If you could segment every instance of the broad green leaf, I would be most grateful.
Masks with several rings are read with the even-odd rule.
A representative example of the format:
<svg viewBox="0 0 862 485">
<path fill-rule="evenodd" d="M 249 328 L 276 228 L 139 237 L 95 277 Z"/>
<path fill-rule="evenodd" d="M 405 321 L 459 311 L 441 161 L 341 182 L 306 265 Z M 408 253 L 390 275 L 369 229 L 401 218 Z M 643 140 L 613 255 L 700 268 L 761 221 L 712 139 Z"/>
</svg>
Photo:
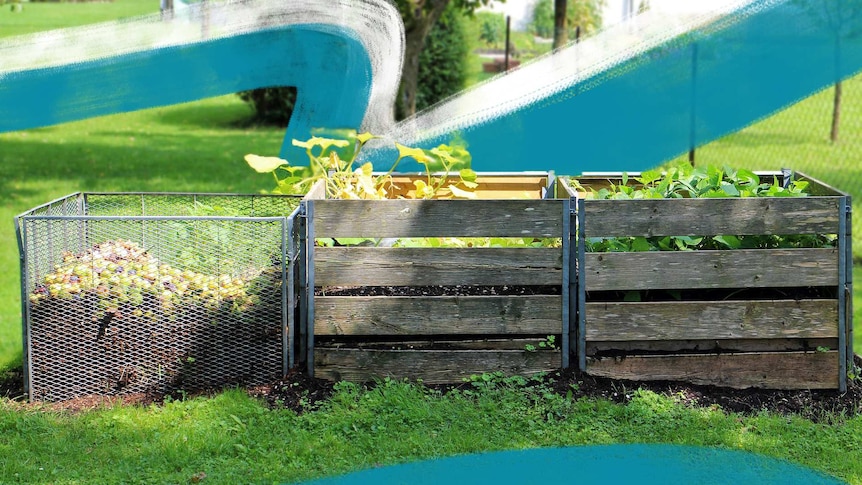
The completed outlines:
<svg viewBox="0 0 862 485">
<path fill-rule="evenodd" d="M 468 168 L 463 169 L 459 170 L 459 175 L 462 181 L 467 182 L 476 182 L 478 176 L 476 172 Z"/>
<path fill-rule="evenodd" d="M 721 182 L 721 190 L 725 192 L 728 196 L 733 197 L 737 197 L 740 195 L 739 191 L 736 186 L 730 183 L 726 182 Z"/>
<path fill-rule="evenodd" d="M 730 195 L 723 190 L 717 189 L 711 189 L 703 193 L 698 196 L 700 198 L 726 198 Z"/>
<path fill-rule="evenodd" d="M 252 154 L 247 154 L 244 158 L 250 167 L 259 173 L 268 173 L 272 172 L 282 165 L 288 165 L 287 161 L 278 157 L 265 157 Z"/>
<path fill-rule="evenodd" d="M 735 236 L 731 235 L 719 235 L 712 237 L 714 241 L 730 249 L 738 249 L 742 246 L 739 238 Z"/>
<path fill-rule="evenodd" d="M 632 243 L 632 251 L 648 251 L 652 249 L 652 247 L 645 237 L 635 237 Z"/>
<path fill-rule="evenodd" d="M 660 179 L 662 175 L 660 171 L 656 170 L 649 170 L 641 173 L 641 177 L 635 179 L 639 182 L 644 185 L 648 185 L 653 182 Z"/>
<path fill-rule="evenodd" d="M 743 184 L 743 183 L 752 187 L 757 187 L 760 183 L 760 178 L 753 172 L 747 169 L 739 169 L 736 173 L 736 178 L 739 184 Z"/>
</svg>

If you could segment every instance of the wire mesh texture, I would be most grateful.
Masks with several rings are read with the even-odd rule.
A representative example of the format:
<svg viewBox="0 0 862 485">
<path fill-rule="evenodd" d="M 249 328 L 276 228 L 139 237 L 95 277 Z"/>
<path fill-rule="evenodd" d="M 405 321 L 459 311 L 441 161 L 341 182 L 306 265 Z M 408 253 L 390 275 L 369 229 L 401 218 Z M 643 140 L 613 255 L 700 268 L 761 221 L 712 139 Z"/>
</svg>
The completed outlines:
<svg viewBox="0 0 862 485">
<path fill-rule="evenodd" d="M 289 330 L 286 308 L 288 247 L 295 238 L 288 233 L 289 217 L 299 201 L 292 197 L 258 195 L 143 193 L 105 194 L 77 193 L 38 207 L 16 218 L 22 261 L 22 296 L 24 319 L 26 382 L 31 399 L 53 401 L 93 394 L 105 395 L 202 389 L 234 384 L 260 384 L 282 376 L 288 366 L 285 350 Z"/>
</svg>

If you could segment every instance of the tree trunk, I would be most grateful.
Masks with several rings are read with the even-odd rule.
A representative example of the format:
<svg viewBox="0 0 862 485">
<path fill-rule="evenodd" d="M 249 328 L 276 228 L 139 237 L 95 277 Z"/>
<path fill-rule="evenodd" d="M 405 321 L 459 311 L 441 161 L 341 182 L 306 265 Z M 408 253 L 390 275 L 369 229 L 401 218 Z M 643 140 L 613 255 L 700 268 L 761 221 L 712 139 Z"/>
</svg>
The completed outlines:
<svg viewBox="0 0 862 485">
<path fill-rule="evenodd" d="M 568 40 L 568 35 L 566 22 L 567 6 L 567 0 L 555 0 L 554 5 L 554 29 L 553 48 L 557 49 L 565 45 Z"/>
<path fill-rule="evenodd" d="M 841 103 L 842 87 L 841 81 L 837 81 L 834 88 L 833 109 L 830 139 L 833 143 L 837 142 L 839 137 L 840 107 Z"/>
<path fill-rule="evenodd" d="M 401 120 L 416 113 L 416 99 L 418 84 L 419 58 L 424 47 L 426 38 L 434 25 L 438 20 L 451 0 L 431 0 L 429 9 L 423 10 L 416 15 L 413 22 L 405 26 L 405 51 L 398 97 L 396 102 L 395 113 L 396 120 Z"/>
</svg>

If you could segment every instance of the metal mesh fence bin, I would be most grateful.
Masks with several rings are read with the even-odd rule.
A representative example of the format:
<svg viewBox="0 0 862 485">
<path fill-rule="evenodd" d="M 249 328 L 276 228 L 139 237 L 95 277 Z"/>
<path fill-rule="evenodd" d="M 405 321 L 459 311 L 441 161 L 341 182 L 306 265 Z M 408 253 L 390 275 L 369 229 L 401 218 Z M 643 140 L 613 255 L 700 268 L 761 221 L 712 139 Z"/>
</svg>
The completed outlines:
<svg viewBox="0 0 862 485">
<path fill-rule="evenodd" d="M 62 400 L 85 395 L 107 395 L 201 389 L 236 384 L 259 384 L 278 378 L 292 365 L 293 332 L 288 307 L 294 299 L 287 297 L 293 286 L 286 276 L 295 243 L 292 213 L 299 203 L 294 197 L 251 195 L 122 193 L 118 194 L 76 193 L 28 211 L 15 219 L 21 259 L 25 376 L 25 387 L 32 400 Z"/>
</svg>

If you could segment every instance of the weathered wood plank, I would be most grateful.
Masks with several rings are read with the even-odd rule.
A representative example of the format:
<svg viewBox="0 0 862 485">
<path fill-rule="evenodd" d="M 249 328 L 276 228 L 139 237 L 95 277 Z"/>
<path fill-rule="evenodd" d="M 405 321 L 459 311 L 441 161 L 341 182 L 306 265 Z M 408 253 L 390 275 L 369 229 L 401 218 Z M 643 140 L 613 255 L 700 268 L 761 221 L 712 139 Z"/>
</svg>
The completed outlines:
<svg viewBox="0 0 862 485">
<path fill-rule="evenodd" d="M 447 334 L 451 335 L 538 334 L 560 334 L 562 326 L 562 296 L 533 296 L 383 297 L 314 297 L 315 312 L 314 335 L 430 335 Z"/>
<path fill-rule="evenodd" d="M 796 197 L 790 198 L 757 198 L 652 199 L 634 200 L 586 200 L 585 205 L 585 237 L 652 236 L 744 235 L 837 234 L 840 216 L 837 197 Z"/>
<path fill-rule="evenodd" d="M 652 380 L 665 380 L 684 381 L 701 385 L 714 385 L 735 388 L 745 388 L 754 387 L 772 389 L 838 389 L 839 360 L 837 351 L 825 352 L 806 352 L 689 355 L 643 356 L 620 358 L 587 359 L 587 372 L 592 375 L 620 379 L 647 381 Z"/>
<path fill-rule="evenodd" d="M 366 237 L 371 238 L 402 237 L 562 237 L 563 200 L 405 200 L 324 200 L 314 201 L 315 206 L 313 220 L 317 237 Z"/>
<path fill-rule="evenodd" d="M 315 286 L 407 286 L 448 285 L 559 285 L 562 281 L 562 252 L 560 248 L 379 248 L 357 247 L 323 247 L 314 249 Z"/>
<path fill-rule="evenodd" d="M 526 338 L 522 337 L 502 339 L 498 338 L 468 338 L 455 340 L 440 338 L 429 340 L 400 339 L 396 341 L 378 341 L 367 338 L 345 341 L 344 337 L 320 336 L 315 341 L 316 348 L 335 349 L 353 348 L 364 350 L 508 350 L 525 351 L 527 345 L 532 345 L 538 349 L 540 342 L 545 341 L 547 335 L 536 336 Z M 557 338 L 559 343 L 559 334 L 554 334 Z"/>
<path fill-rule="evenodd" d="M 311 186 L 304 198 L 304 200 L 321 200 L 326 198 L 326 185 L 324 180 L 320 180 Z"/>
<path fill-rule="evenodd" d="M 832 338 L 815 339 L 757 339 L 675 340 L 613 341 L 586 341 L 586 354 L 593 357 L 598 353 L 612 353 L 617 356 L 620 351 L 635 354 L 647 352 L 660 353 L 703 352 L 772 352 L 812 350 L 822 346 L 831 349 L 838 349 L 838 338 Z"/>
<path fill-rule="evenodd" d="M 455 350 L 425 351 L 397 351 L 342 349 L 337 350 L 318 348 L 315 352 L 315 377 L 331 380 L 343 380 L 362 382 L 384 377 L 420 379 L 429 384 L 458 383 L 463 378 L 471 375 L 500 371 L 507 375 L 530 375 L 557 370 L 561 365 L 561 356 L 560 352 L 542 351 L 537 352 L 515 351 L 459 351 Z"/>
<path fill-rule="evenodd" d="M 838 249 L 793 249 L 702 251 L 633 252 L 586 253 L 585 258 L 586 291 L 618 290 L 740 288 L 811 286 L 833 286 L 838 284 Z"/>
<path fill-rule="evenodd" d="M 682 302 L 678 301 L 656 302 L 606 302 L 586 303 L 586 340 L 632 340 L 733 339 L 809 338 L 829 338 L 838 336 L 838 315 L 837 300 L 771 300 L 767 301 L 714 301 Z"/>
<path fill-rule="evenodd" d="M 508 176 L 504 175 L 494 176 L 485 176 L 480 174 L 476 181 L 478 187 L 473 191 L 477 198 L 486 200 L 499 199 L 541 199 L 543 190 L 548 186 L 548 176 Z M 389 199 L 401 197 L 410 198 L 415 197 L 415 187 L 412 183 L 416 180 L 426 181 L 428 177 L 416 175 L 400 175 L 391 177 L 393 185 L 385 184 Z M 448 183 L 458 184 L 459 180 L 458 175 L 449 178 Z"/>
</svg>

